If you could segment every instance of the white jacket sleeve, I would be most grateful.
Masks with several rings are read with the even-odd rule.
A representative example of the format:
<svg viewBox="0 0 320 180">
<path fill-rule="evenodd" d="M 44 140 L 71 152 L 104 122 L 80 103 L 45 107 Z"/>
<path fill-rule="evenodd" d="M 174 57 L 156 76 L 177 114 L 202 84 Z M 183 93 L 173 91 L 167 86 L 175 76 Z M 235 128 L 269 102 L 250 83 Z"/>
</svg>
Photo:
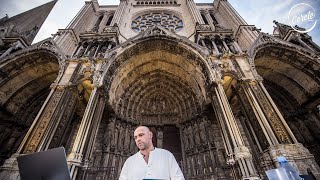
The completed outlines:
<svg viewBox="0 0 320 180">
<path fill-rule="evenodd" d="M 129 160 L 126 160 L 122 168 L 120 175 L 119 180 L 128 180 L 128 170 L 127 161 Z"/>
<path fill-rule="evenodd" d="M 170 153 L 169 161 L 170 165 L 169 163 L 170 170 L 169 168 L 170 174 L 170 179 L 173 180 L 185 180 L 185 179 L 181 170 L 177 162 L 172 153 Z"/>
</svg>

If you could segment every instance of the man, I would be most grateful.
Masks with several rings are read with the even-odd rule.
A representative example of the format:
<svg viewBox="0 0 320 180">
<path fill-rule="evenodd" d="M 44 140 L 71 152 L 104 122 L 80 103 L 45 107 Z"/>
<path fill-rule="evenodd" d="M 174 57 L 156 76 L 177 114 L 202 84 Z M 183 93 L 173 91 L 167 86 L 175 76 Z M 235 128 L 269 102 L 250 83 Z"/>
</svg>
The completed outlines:
<svg viewBox="0 0 320 180">
<path fill-rule="evenodd" d="M 134 136 L 135 142 L 140 151 L 128 158 L 124 164 L 120 176 L 119 180 L 140 180 L 145 179 L 178 180 L 185 180 L 181 170 L 178 165 L 172 153 L 166 150 L 154 147 L 152 141 L 153 134 L 148 127 L 144 126 L 140 126 L 134 130 Z"/>
</svg>

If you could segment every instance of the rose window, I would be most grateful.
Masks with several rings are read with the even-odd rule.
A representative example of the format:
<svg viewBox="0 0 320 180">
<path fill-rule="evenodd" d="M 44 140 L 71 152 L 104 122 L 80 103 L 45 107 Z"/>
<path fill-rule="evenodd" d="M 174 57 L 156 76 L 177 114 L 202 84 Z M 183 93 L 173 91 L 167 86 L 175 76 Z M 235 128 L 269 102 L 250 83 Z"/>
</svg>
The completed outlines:
<svg viewBox="0 0 320 180">
<path fill-rule="evenodd" d="M 131 24 L 131 28 L 136 32 L 138 32 L 146 30 L 146 29 L 155 25 L 157 25 L 162 27 L 173 32 L 177 32 L 181 30 L 183 28 L 183 24 L 182 20 L 178 17 L 174 15 L 166 13 L 151 13 L 147 14 L 139 16 L 133 20 Z"/>
</svg>

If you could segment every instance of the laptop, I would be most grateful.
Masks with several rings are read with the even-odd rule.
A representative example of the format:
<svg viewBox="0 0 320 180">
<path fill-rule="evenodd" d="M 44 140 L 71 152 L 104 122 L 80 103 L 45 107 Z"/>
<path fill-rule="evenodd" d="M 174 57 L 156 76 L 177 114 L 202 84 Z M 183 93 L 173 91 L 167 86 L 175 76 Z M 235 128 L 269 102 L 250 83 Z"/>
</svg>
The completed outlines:
<svg viewBox="0 0 320 180">
<path fill-rule="evenodd" d="M 71 180 L 69 170 L 67 164 L 65 150 L 62 146 L 58 148 L 50 149 L 46 151 L 34 153 L 32 154 L 24 155 L 17 157 L 18 164 L 21 180 Z"/>
</svg>

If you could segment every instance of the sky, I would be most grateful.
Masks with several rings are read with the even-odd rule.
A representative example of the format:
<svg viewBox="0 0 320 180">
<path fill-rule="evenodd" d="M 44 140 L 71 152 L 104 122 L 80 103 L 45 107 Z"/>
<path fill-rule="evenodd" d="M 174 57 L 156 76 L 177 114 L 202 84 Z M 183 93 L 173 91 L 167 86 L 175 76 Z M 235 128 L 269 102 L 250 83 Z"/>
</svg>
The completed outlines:
<svg viewBox="0 0 320 180">
<path fill-rule="evenodd" d="M 320 45 L 320 0 L 229 0 L 230 3 L 238 12 L 249 25 L 254 25 L 258 28 L 261 28 L 263 32 L 272 34 L 274 25 L 273 20 L 276 20 L 281 23 L 290 24 L 289 19 L 294 17 L 293 12 L 303 14 L 310 12 L 315 14 L 313 21 L 306 22 L 307 24 L 300 24 L 307 26 L 309 30 L 311 27 L 310 23 L 313 24 L 317 19 L 316 25 L 309 33 L 317 44 Z M 58 1 L 51 12 L 38 33 L 33 43 L 37 42 L 46 38 L 57 32 L 57 30 L 65 28 L 68 24 L 81 8 L 84 4 L 84 0 L 58 0 Z M 0 0 L 0 18 L 4 17 L 6 13 L 10 17 L 48 2 L 51 0 Z M 100 5 L 106 5 L 108 4 L 119 5 L 119 0 L 98 0 Z M 193 0 L 197 3 L 212 3 L 212 0 Z M 310 6 L 301 5 L 302 2 Z"/>
</svg>

